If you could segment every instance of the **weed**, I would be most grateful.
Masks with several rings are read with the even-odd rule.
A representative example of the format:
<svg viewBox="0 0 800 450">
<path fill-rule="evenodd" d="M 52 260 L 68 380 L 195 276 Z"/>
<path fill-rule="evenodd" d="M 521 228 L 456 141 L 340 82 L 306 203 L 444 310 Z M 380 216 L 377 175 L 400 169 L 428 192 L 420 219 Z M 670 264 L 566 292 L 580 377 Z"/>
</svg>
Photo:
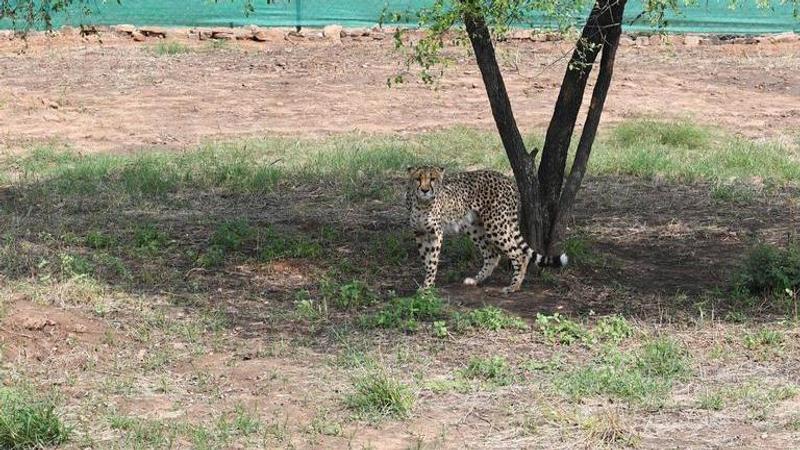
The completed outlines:
<svg viewBox="0 0 800 450">
<path fill-rule="evenodd" d="M 618 343 L 633 335 L 634 330 L 624 317 L 617 315 L 603 317 L 593 329 L 593 335 L 598 339 Z"/>
<path fill-rule="evenodd" d="M 751 295 L 772 295 L 777 294 L 782 295 L 787 290 L 794 291 L 800 288 L 800 242 L 791 241 L 787 247 L 782 249 L 768 244 L 761 244 L 756 246 L 748 253 L 734 278 L 734 285 L 737 290 Z"/>
<path fill-rule="evenodd" d="M 310 259 L 319 257 L 324 252 L 320 244 L 311 240 L 292 236 L 283 236 L 278 234 L 272 227 L 268 227 L 263 234 L 262 248 L 259 257 L 263 261 L 270 261 L 283 258 L 299 258 Z"/>
<path fill-rule="evenodd" d="M 461 371 L 461 375 L 467 379 L 478 379 L 490 382 L 498 386 L 504 386 L 513 383 L 513 374 L 505 358 L 499 356 L 495 356 L 490 358 L 481 358 L 475 357 L 470 360 L 466 368 Z"/>
<path fill-rule="evenodd" d="M 586 340 L 589 335 L 587 331 L 582 325 L 572 321 L 557 313 L 550 316 L 537 313 L 536 324 L 542 332 L 547 340 L 554 343 L 569 345 Z"/>
<path fill-rule="evenodd" d="M 398 418 L 404 418 L 408 416 L 415 402 L 415 396 L 407 386 L 398 380 L 392 377 L 384 370 L 378 370 L 360 377 L 354 381 L 355 392 L 346 398 L 347 405 L 358 412 L 371 417 L 383 417 L 388 416 Z"/>
<path fill-rule="evenodd" d="M 153 224 L 148 223 L 138 227 L 134 233 L 134 244 L 136 248 L 154 253 L 160 252 L 167 243 L 167 236 L 162 232 Z"/>
<path fill-rule="evenodd" d="M 160 56 L 168 56 L 188 53 L 192 50 L 188 46 L 182 43 L 174 41 L 161 41 L 151 48 L 151 50 L 155 55 Z"/>
<path fill-rule="evenodd" d="M 99 231 L 92 231 L 87 234 L 85 241 L 87 246 L 94 249 L 106 249 L 114 245 L 114 241 L 113 237 L 106 235 Z"/>
<path fill-rule="evenodd" d="M 449 332 L 447 328 L 447 321 L 433 321 L 433 330 L 434 336 L 441 339 L 445 338 L 449 336 Z"/>
<path fill-rule="evenodd" d="M 57 446 L 64 443 L 69 439 L 71 431 L 61 420 L 55 411 L 55 406 L 52 401 L 38 398 L 25 391 L 9 388 L 0 388 L 0 447 L 7 449 L 27 449 Z"/>
<path fill-rule="evenodd" d="M 70 278 L 81 277 L 85 277 L 91 275 L 94 271 L 94 267 L 92 263 L 82 256 L 70 254 L 61 254 L 60 257 L 61 272 L 66 276 Z"/>
<path fill-rule="evenodd" d="M 698 408 L 706 410 L 721 411 L 725 406 L 725 398 L 722 392 L 718 391 L 706 391 L 698 400 Z"/>
<path fill-rule="evenodd" d="M 341 285 L 337 285 L 329 280 L 323 280 L 320 287 L 321 295 L 325 300 L 334 304 L 337 308 L 347 310 L 356 309 L 373 304 L 377 297 L 369 288 L 366 284 L 357 280 Z"/>
<path fill-rule="evenodd" d="M 783 346 L 784 340 L 784 334 L 780 331 L 767 328 L 763 328 L 754 333 L 747 333 L 744 338 L 743 342 L 745 347 L 750 350 L 765 350 L 767 349 L 778 350 Z"/>
<path fill-rule="evenodd" d="M 564 240 L 563 249 L 570 259 L 570 264 L 579 265 L 588 265 L 590 266 L 599 264 L 601 258 L 593 252 L 589 243 L 586 237 L 579 235 L 573 235 Z"/>
<path fill-rule="evenodd" d="M 561 377 L 555 379 L 556 386 L 570 396 L 578 398 L 590 395 L 613 395 L 629 401 L 658 407 L 662 404 L 674 381 L 689 374 L 686 351 L 675 342 L 667 339 L 658 339 L 647 343 L 635 351 L 623 352 L 616 350 L 608 350 L 589 365 L 572 371 Z"/>
<path fill-rule="evenodd" d="M 219 247 L 226 251 L 231 251 L 240 250 L 244 242 L 253 234 L 253 230 L 247 221 L 243 219 L 236 219 L 238 220 L 224 222 L 216 228 L 210 240 L 210 245 Z"/>
<path fill-rule="evenodd" d="M 487 306 L 470 311 L 466 314 L 460 313 L 455 313 L 450 317 L 454 323 L 457 330 L 463 330 L 469 328 L 484 330 L 498 331 L 504 329 L 513 329 L 524 330 L 528 329 L 528 325 L 521 318 L 511 315 L 500 309 L 494 306 Z"/>
<path fill-rule="evenodd" d="M 444 317 L 444 304 L 434 290 L 427 290 L 416 293 L 413 297 L 397 298 L 393 299 L 384 309 L 362 320 L 363 325 L 370 327 L 385 328 L 395 328 L 410 332 L 416 331 L 419 326 L 419 321 L 433 321 Z"/>
</svg>

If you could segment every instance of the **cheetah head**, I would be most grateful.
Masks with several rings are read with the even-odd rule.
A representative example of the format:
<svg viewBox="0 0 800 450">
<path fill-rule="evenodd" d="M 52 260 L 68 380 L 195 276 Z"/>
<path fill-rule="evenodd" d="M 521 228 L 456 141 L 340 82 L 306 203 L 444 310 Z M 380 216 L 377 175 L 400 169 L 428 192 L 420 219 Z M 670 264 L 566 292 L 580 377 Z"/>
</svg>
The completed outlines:
<svg viewBox="0 0 800 450">
<path fill-rule="evenodd" d="M 409 178 L 409 190 L 413 190 L 418 199 L 425 201 L 430 201 L 434 199 L 441 187 L 441 183 L 444 175 L 444 168 L 433 166 L 421 166 L 419 167 L 409 167 L 407 171 Z"/>
</svg>

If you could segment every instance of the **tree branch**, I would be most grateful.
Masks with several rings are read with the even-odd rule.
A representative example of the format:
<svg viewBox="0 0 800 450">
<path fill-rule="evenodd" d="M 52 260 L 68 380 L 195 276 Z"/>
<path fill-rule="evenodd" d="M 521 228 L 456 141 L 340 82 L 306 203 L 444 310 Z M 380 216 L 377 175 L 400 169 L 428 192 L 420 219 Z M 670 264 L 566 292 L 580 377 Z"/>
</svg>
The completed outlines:
<svg viewBox="0 0 800 450">
<path fill-rule="evenodd" d="M 571 170 L 560 197 L 557 213 L 552 222 L 551 242 L 560 242 L 563 236 L 565 225 L 565 219 L 570 212 L 586 171 L 589 158 L 613 75 L 614 63 L 621 33 L 622 14 L 627 0 L 618 0 L 602 14 L 601 22 L 608 25 L 603 26 L 602 33 L 603 44 L 601 61 L 591 100 Z"/>
</svg>

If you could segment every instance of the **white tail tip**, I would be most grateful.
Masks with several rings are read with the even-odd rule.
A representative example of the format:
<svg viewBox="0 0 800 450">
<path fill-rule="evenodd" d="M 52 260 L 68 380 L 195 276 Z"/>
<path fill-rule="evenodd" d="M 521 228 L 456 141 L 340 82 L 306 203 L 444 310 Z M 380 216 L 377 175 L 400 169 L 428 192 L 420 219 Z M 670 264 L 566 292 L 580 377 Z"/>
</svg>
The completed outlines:
<svg viewBox="0 0 800 450">
<path fill-rule="evenodd" d="M 569 261 L 569 259 L 566 253 L 562 253 L 559 258 L 559 260 L 561 264 L 562 267 L 567 265 Z"/>
</svg>

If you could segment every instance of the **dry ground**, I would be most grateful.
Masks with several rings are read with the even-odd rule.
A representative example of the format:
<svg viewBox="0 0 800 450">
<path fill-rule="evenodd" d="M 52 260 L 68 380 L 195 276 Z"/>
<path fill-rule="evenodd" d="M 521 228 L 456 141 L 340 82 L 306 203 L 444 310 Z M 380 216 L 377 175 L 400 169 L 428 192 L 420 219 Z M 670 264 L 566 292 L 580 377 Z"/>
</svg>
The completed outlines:
<svg viewBox="0 0 800 450">
<path fill-rule="evenodd" d="M 800 441 L 800 350 L 796 317 L 767 298 L 743 303 L 731 297 L 731 275 L 754 240 L 782 243 L 796 230 L 795 183 L 784 183 L 741 199 L 714 197 L 707 182 L 681 184 L 656 177 L 594 176 L 585 185 L 571 227 L 577 264 L 562 273 L 531 274 L 523 292 L 505 297 L 498 293 L 509 272 L 501 269 L 486 288 L 465 289 L 458 282 L 479 264 L 470 248 L 457 240 L 446 249 L 439 284 L 448 312 L 436 320 L 419 319 L 418 330 L 374 329 L 366 323 L 396 295 L 411 295 L 420 273 L 400 199 L 402 180 L 390 173 L 378 183 L 380 194 L 352 198 L 343 180 L 288 178 L 262 193 L 233 188 L 218 180 L 199 186 L 180 183 L 161 192 L 143 186 L 159 185 L 159 172 L 134 157 L 108 176 L 70 170 L 91 159 L 70 159 L 52 148 L 92 154 L 137 154 L 154 149 L 185 150 L 212 139 L 231 140 L 270 134 L 316 136 L 352 131 L 409 135 L 456 125 L 492 129 L 476 68 L 462 54 L 435 90 L 412 81 L 387 90 L 385 80 L 403 65 L 388 42 L 191 45 L 188 52 L 163 56 L 152 41 L 143 45 L 108 37 L 104 42 L 35 42 L 21 52 L 19 42 L 0 42 L 0 148 L 9 167 L 0 183 L 0 283 L 3 380 L 6 387 L 28 387 L 55 395 L 58 413 L 74 429 L 67 448 L 583 448 L 636 446 L 642 448 L 790 448 Z M 623 48 L 604 127 L 635 117 L 686 118 L 757 140 L 796 141 L 800 122 L 799 47 L 788 45 Z M 546 125 L 564 66 L 552 61 L 568 49 L 566 44 L 512 42 L 502 52 L 519 122 L 534 130 Z M 408 417 L 375 416 L 347 404 L 360 376 L 383 372 L 407 385 L 416 400 Z M 489 304 L 521 318 L 529 328 L 482 329 L 480 323 L 461 327 L 458 318 Z M 501 356 L 500 373 L 468 377 L 471 360 Z M 603 317 L 623 317 L 632 331 L 603 331 Z M 568 316 L 565 330 L 536 320 L 538 314 Z M 220 232 L 222 223 L 246 223 L 247 232 Z M 356 190 L 371 188 L 371 181 L 356 180 Z"/>
</svg>

